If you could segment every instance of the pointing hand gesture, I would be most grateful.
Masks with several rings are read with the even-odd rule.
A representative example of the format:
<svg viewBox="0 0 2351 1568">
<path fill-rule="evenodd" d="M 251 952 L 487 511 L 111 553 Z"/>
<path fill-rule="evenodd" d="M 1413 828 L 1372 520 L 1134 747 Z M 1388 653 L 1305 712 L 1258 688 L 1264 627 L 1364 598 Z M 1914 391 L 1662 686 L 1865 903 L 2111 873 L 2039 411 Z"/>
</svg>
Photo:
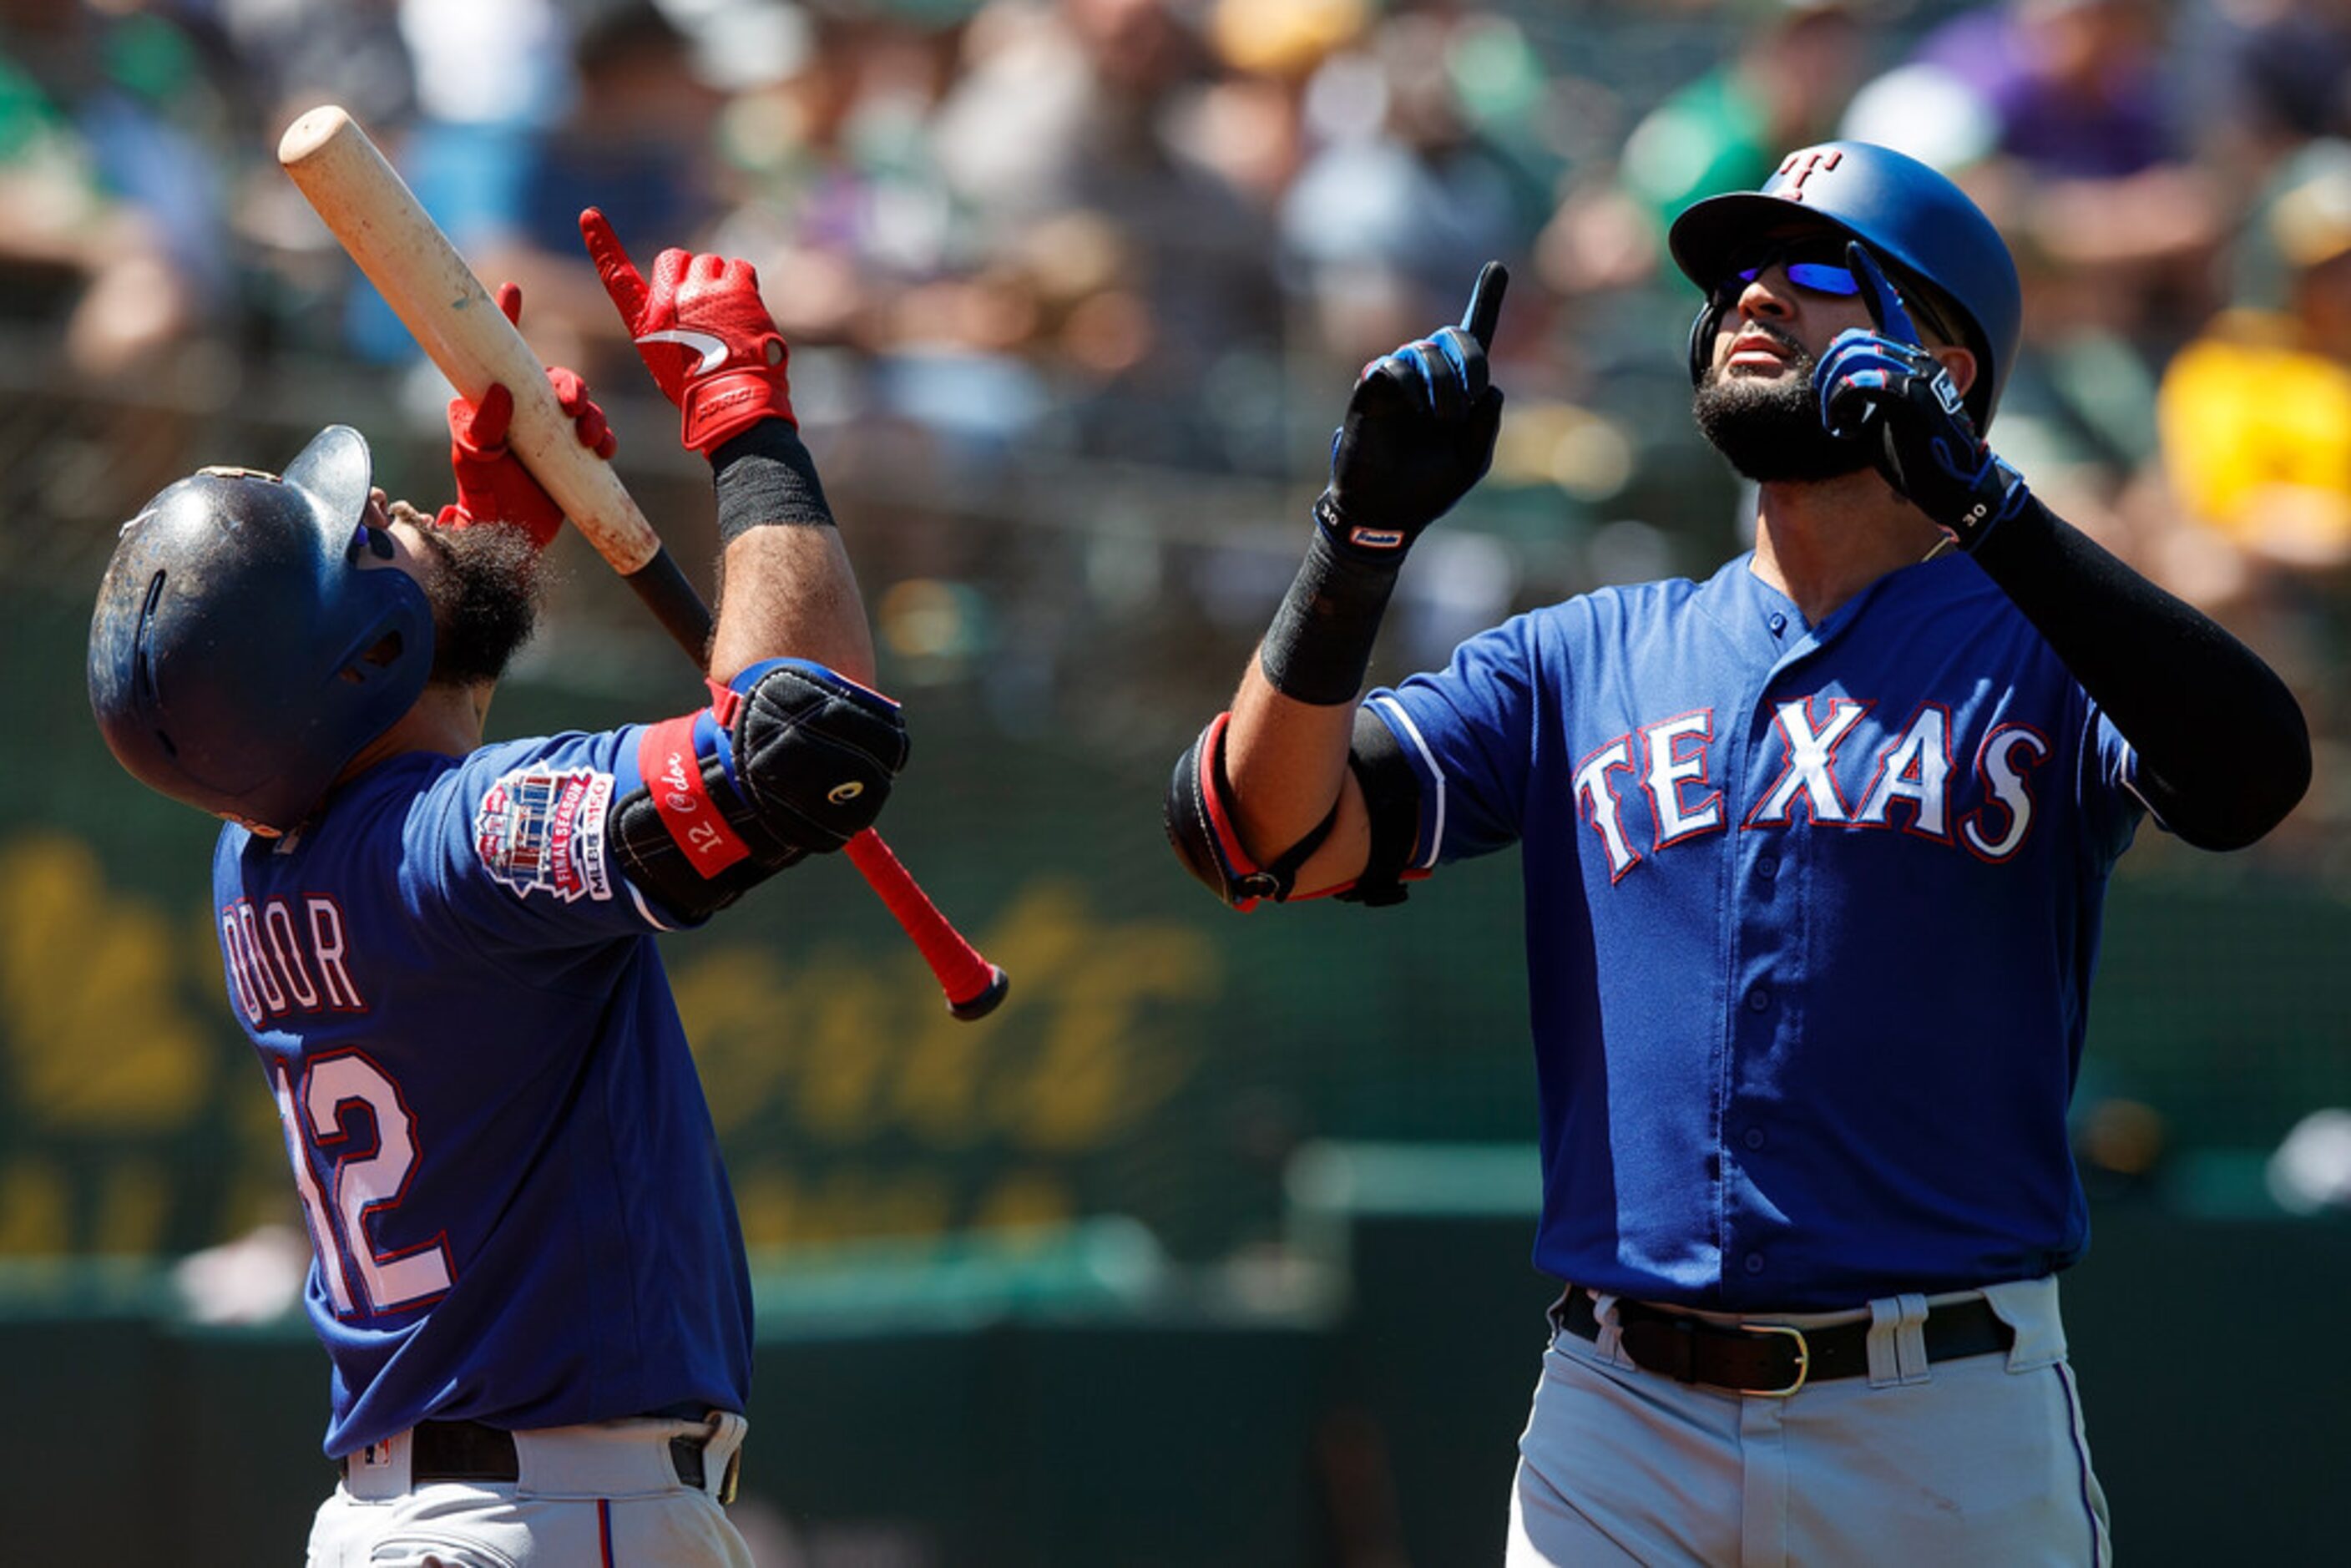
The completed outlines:
<svg viewBox="0 0 2351 1568">
<path fill-rule="evenodd" d="M 787 345 L 759 296 L 756 269 L 747 261 L 669 248 L 658 254 L 650 281 L 639 272 L 600 210 L 590 208 L 580 215 L 588 255 L 662 393 L 683 411 L 683 444 L 708 455 L 726 442 L 767 417 L 797 423 L 789 401 Z"/>
<path fill-rule="evenodd" d="M 1366 367 L 1351 397 L 1343 425 L 1333 437 L 1331 484 L 1315 507 L 1318 522 L 1336 544 L 1398 559 L 1422 529 L 1453 507 L 1484 475 L 1490 465 L 1504 397 L 1489 381 L 1488 359 L 1509 277 L 1505 267 L 1490 261 L 1481 270 L 1461 322 L 1398 349 Z"/>
</svg>

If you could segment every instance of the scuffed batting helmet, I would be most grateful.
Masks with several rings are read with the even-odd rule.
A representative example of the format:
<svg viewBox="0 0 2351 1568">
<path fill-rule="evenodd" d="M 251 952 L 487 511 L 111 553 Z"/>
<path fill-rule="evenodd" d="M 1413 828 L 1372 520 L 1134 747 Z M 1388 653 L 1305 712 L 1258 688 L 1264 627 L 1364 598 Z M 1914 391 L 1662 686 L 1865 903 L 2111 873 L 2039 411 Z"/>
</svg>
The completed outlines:
<svg viewBox="0 0 2351 1568">
<path fill-rule="evenodd" d="M 1954 323 L 1980 364 L 1966 400 L 1980 430 L 1987 426 L 2017 350 L 2022 315 L 2020 281 L 2010 249 L 1986 214 L 1951 181 L 1922 162 L 1882 146 L 1859 141 L 1830 141 L 1791 153 L 1760 190 L 1706 197 L 1682 211 L 1669 230 L 1669 247 L 1680 269 L 1709 295 L 1693 325 L 1689 349 L 1693 381 L 1701 378 L 1711 362 L 1712 340 L 1727 300 L 1719 291 L 1764 235 L 1788 228 L 1800 213 L 1865 244 L 1907 297 L 1925 285 L 1938 315 L 1959 314 Z"/>
<path fill-rule="evenodd" d="M 410 709 L 424 687 L 433 660 L 434 612 L 423 588 L 402 570 L 361 570 L 357 559 L 372 476 L 370 450 L 357 431 L 335 424 L 310 440 L 280 476 L 235 468 L 206 468 L 163 489 L 125 527 L 100 588 L 89 637 L 88 675 L 92 708 L 111 751 L 129 771 L 162 793 L 221 816 L 281 831 L 295 826 L 319 802 L 350 758 Z"/>
</svg>

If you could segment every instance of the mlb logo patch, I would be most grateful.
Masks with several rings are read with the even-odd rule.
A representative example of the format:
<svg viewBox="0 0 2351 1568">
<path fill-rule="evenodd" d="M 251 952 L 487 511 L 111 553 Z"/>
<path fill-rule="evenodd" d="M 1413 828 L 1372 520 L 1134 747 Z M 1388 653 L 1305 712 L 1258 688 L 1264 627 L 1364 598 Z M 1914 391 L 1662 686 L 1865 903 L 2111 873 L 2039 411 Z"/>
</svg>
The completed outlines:
<svg viewBox="0 0 2351 1568">
<path fill-rule="evenodd" d="M 525 896 L 535 891 L 547 891 L 568 904 L 584 895 L 599 901 L 611 899 L 611 890 L 604 858 L 606 822 L 614 783 L 612 775 L 586 769 L 560 769 L 540 765 L 513 770 L 500 777 L 483 798 L 476 813 L 474 834 L 478 855 L 494 880 Z"/>
</svg>

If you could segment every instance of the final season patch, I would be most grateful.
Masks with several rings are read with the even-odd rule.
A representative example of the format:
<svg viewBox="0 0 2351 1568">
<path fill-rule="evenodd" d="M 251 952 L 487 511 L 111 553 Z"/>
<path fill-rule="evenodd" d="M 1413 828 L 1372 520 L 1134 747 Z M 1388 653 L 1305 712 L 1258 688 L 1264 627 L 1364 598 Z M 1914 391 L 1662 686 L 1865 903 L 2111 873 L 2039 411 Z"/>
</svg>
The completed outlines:
<svg viewBox="0 0 2351 1568">
<path fill-rule="evenodd" d="M 615 779 L 611 774 L 584 769 L 557 769 L 541 765 L 512 770 L 499 778 L 481 800 L 475 825 L 477 853 L 494 879 L 525 895 L 535 890 L 548 891 L 568 904 L 585 894 L 600 902 L 612 897 L 604 855 L 604 835 Z"/>
</svg>

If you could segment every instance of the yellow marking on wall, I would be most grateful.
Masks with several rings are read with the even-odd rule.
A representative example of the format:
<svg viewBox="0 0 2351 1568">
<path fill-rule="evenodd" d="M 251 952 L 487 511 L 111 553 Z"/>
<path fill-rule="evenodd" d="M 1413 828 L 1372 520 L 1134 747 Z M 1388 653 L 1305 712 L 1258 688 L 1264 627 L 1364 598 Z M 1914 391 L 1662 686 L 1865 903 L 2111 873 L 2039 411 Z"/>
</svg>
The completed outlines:
<svg viewBox="0 0 2351 1568">
<path fill-rule="evenodd" d="M 1029 886 L 983 936 L 982 946 L 1015 976 L 1013 998 L 1000 1013 L 975 1025 L 950 1019 L 927 972 L 911 953 L 878 961 L 867 951 L 821 950 L 787 970 L 768 950 L 738 946 L 710 951 L 677 967 L 674 991 L 722 1136 L 753 1131 L 845 1150 L 899 1134 L 938 1155 L 1014 1148 L 1070 1156 L 1104 1149 L 1165 1102 L 1191 1074 L 1196 1055 L 1179 1043 L 1182 1019 L 1158 1018 L 1212 995 L 1220 977 L 1212 943 L 1176 923 L 1105 921 L 1074 882 L 1048 880 Z"/>
<path fill-rule="evenodd" d="M 1024 1169 L 1006 1173 L 981 1195 L 967 1220 L 971 1228 L 988 1229 L 1042 1228 L 1064 1225 L 1075 1218 L 1075 1200 L 1066 1182 L 1046 1172 Z"/>
<path fill-rule="evenodd" d="M 100 1179 L 89 1251 L 114 1254 L 151 1254 L 162 1250 L 171 1200 L 171 1184 L 162 1166 L 154 1160 L 125 1158 L 111 1165 Z"/>
<path fill-rule="evenodd" d="M 62 1170 L 50 1161 L 21 1157 L 0 1169 L 0 1255 L 60 1255 L 73 1250 L 69 1186 Z"/>
<path fill-rule="evenodd" d="M 109 892 L 98 859 L 87 845 L 61 836 L 37 836 L 17 840 L 0 851 L 0 1039 L 7 1049 L 7 1094 L 18 1114 L 37 1125 L 81 1131 L 152 1132 L 183 1127 L 203 1112 L 214 1067 L 214 1049 L 204 1031 L 189 1018 L 178 994 L 174 943 L 165 920 L 146 903 Z"/>
<path fill-rule="evenodd" d="M 746 1244 L 754 1249 L 880 1236 L 922 1237 L 946 1230 L 955 1218 L 952 1197 L 946 1178 L 932 1171 L 850 1166 L 807 1177 L 767 1166 L 740 1173 L 733 1183 Z"/>
</svg>

